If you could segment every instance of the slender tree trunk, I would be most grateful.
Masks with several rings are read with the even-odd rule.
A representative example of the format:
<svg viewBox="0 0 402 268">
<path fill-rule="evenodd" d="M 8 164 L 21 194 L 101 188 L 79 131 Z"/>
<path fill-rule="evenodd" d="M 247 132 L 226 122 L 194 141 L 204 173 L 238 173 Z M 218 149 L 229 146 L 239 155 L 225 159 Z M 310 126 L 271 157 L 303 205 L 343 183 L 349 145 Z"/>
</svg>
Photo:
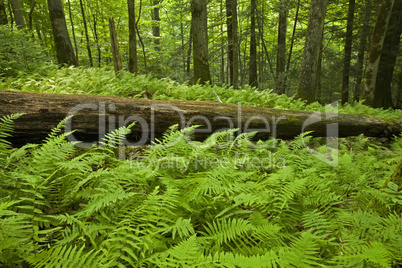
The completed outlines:
<svg viewBox="0 0 402 268">
<path fill-rule="evenodd" d="M 135 26 L 138 38 L 142 47 L 143 56 L 144 62 L 145 73 L 147 74 L 148 73 L 147 62 L 146 54 L 145 50 L 145 46 L 144 44 L 138 28 L 138 24 L 140 20 L 141 16 L 142 4 L 142 0 L 140 0 L 139 12 L 137 20 L 135 24 Z"/>
<path fill-rule="evenodd" d="M 384 41 L 384 45 L 380 60 L 379 65 L 376 82 L 374 96 L 374 108 L 383 108 L 387 109 L 393 107 L 392 97 L 391 90 L 391 83 L 393 79 L 394 69 L 399 50 L 400 38 L 402 31 L 402 0 L 395 0 L 393 8 L 391 17 L 388 25 L 387 30 Z"/>
<path fill-rule="evenodd" d="M 160 7 L 159 9 L 160 0 L 153 0 L 153 4 L 154 6 L 152 15 L 153 23 L 152 29 L 154 40 L 155 50 L 158 51 L 160 51 L 160 40 L 161 36 L 160 31 Z"/>
<path fill-rule="evenodd" d="M 370 18 L 372 5 L 371 2 L 373 0 L 366 0 L 364 10 L 363 20 L 363 24 L 361 30 L 359 46 L 359 50 L 356 65 L 356 79 L 355 83 L 354 96 L 353 100 L 355 101 L 359 101 L 361 95 L 361 91 L 363 72 L 365 53 L 367 49 L 367 40 L 369 36 L 370 32 Z"/>
<path fill-rule="evenodd" d="M 354 20 L 355 0 L 349 0 L 348 16 L 347 21 L 347 27 L 345 40 L 344 53 L 343 71 L 342 80 L 341 99 L 341 103 L 344 104 L 348 102 L 349 100 L 349 83 L 350 69 L 352 49 L 353 33 Z"/>
<path fill-rule="evenodd" d="M 249 84 L 250 86 L 258 88 L 257 64 L 257 52 L 256 31 L 256 12 L 257 10 L 256 5 L 256 1 L 258 0 L 251 0 L 251 11 L 250 32 L 251 30 L 250 39 L 250 52 L 249 73 Z"/>
<path fill-rule="evenodd" d="M 33 37 L 33 21 L 32 14 L 36 5 L 36 1 L 34 0 L 32 0 L 31 3 L 30 10 L 28 14 L 29 28 L 29 30 L 32 34 Z"/>
<path fill-rule="evenodd" d="M 136 30 L 135 9 L 135 4 L 134 0 L 127 0 L 129 17 L 129 61 L 128 66 L 129 72 L 136 74 L 138 73 L 138 62 L 137 49 Z"/>
<path fill-rule="evenodd" d="M 298 18 L 300 6 L 300 0 L 298 0 L 297 4 L 296 11 L 293 28 L 291 42 L 289 52 L 286 69 L 286 74 L 288 74 L 289 72 L 291 60 L 293 48 L 295 37 L 296 29 Z M 286 90 L 287 75 L 286 75 L 284 81 L 285 85 L 284 86 Z"/>
<path fill-rule="evenodd" d="M 14 19 L 13 15 L 12 8 L 10 0 L 6 1 L 8 2 L 8 6 L 10 19 L 10 27 L 12 31 L 14 24 Z"/>
<path fill-rule="evenodd" d="M 210 73 L 208 57 L 208 43 L 207 20 L 207 0 L 191 0 L 192 25 L 193 35 L 193 54 L 194 76 L 194 84 L 199 80 L 200 84 L 204 84 L 211 81 L 211 77 Z"/>
<path fill-rule="evenodd" d="M 225 55 L 224 44 L 225 46 L 224 40 L 225 39 L 221 38 L 221 55 L 220 74 L 220 81 L 221 85 L 224 85 L 225 83 L 225 62 L 224 57 L 225 59 Z M 223 1 L 224 0 L 220 1 L 220 17 L 223 17 Z M 220 33 L 222 36 L 224 31 L 223 28 L 223 22 L 220 26 Z"/>
<path fill-rule="evenodd" d="M 78 57 L 79 53 L 78 52 L 78 48 L 76 38 L 75 32 L 74 23 L 72 15 L 72 11 L 71 4 L 70 0 L 68 0 L 69 11 L 69 15 L 70 21 L 72 32 L 74 44 L 75 49 L 75 53 L 77 61 L 78 63 Z"/>
<path fill-rule="evenodd" d="M 6 11 L 5 0 L 0 0 L 0 25 L 7 25 L 8 23 Z"/>
<path fill-rule="evenodd" d="M 52 26 L 52 28 L 54 39 L 57 57 L 59 63 L 61 64 L 74 65 L 78 66 L 78 63 L 74 53 L 73 49 L 67 28 L 62 4 L 60 0 L 47 0 L 48 5 L 49 15 Z"/>
<path fill-rule="evenodd" d="M 99 43 L 99 39 L 97 31 L 97 18 L 95 14 L 93 14 L 94 26 L 94 31 L 95 41 L 97 46 L 98 56 L 98 67 L 101 67 L 101 63 L 102 55 L 101 49 Z"/>
<path fill-rule="evenodd" d="M 11 4 L 14 15 L 15 22 L 17 26 L 18 29 L 26 29 L 26 25 L 23 13 L 21 9 L 21 4 L 19 0 L 9 0 Z"/>
<path fill-rule="evenodd" d="M 119 46 L 117 38 L 117 34 L 115 28 L 115 23 L 113 18 L 110 18 L 109 21 L 110 36 L 111 42 L 111 48 L 113 57 L 114 69 L 116 74 L 122 69 L 122 65 L 121 56 L 119 50 Z"/>
<path fill-rule="evenodd" d="M 228 46 L 228 63 L 230 80 L 230 84 L 234 89 L 238 89 L 238 69 L 239 65 L 238 56 L 238 37 L 237 30 L 238 32 L 237 11 L 237 0 L 226 0 L 226 15 Z"/>
<path fill-rule="evenodd" d="M 285 70 L 286 66 L 286 43 L 287 21 L 287 12 L 288 14 L 287 0 L 281 0 L 279 3 L 279 12 L 278 35 L 278 41 L 277 56 L 276 81 L 277 83 L 276 90 L 278 94 L 285 94 L 286 89 L 285 88 L 285 78 L 286 74 Z"/>
<path fill-rule="evenodd" d="M 90 46 L 90 42 L 88 32 L 87 24 L 85 14 L 85 12 L 82 0 L 80 0 L 80 4 L 82 19 L 83 19 L 84 29 L 86 40 L 86 44 L 88 55 L 90 66 L 93 67 L 93 62 L 91 50 Z"/>
<path fill-rule="evenodd" d="M 369 106 L 374 106 L 374 96 L 377 75 L 382 51 L 389 20 L 391 16 L 392 10 L 395 0 L 384 0 L 381 6 L 373 32 L 372 39 L 369 56 L 367 69 L 365 79 L 366 77 L 365 85 L 362 97 L 365 101 L 365 104 Z"/>
<path fill-rule="evenodd" d="M 317 66 L 318 64 L 320 47 L 322 42 L 322 35 L 326 13 L 328 2 L 328 0 L 312 0 L 311 5 L 308 25 L 307 29 L 305 45 L 298 87 L 295 97 L 305 100 L 309 103 L 314 102 L 316 93 L 315 90 L 317 75 Z"/>
<path fill-rule="evenodd" d="M 324 103 L 322 93 L 322 81 L 321 77 L 322 71 L 322 64 L 323 46 L 323 42 L 321 42 L 320 48 L 318 61 L 317 68 L 316 84 L 315 87 L 316 97 L 315 95 L 316 101 L 317 101 L 322 104 Z M 322 32 L 322 36 L 324 36 L 324 32 Z"/>
<path fill-rule="evenodd" d="M 191 61 L 192 44 L 193 42 L 192 40 L 193 36 L 193 32 L 192 25 L 190 25 L 190 29 L 188 45 L 187 58 L 187 75 L 190 76 L 190 75 L 191 67 L 190 69 Z"/>
</svg>

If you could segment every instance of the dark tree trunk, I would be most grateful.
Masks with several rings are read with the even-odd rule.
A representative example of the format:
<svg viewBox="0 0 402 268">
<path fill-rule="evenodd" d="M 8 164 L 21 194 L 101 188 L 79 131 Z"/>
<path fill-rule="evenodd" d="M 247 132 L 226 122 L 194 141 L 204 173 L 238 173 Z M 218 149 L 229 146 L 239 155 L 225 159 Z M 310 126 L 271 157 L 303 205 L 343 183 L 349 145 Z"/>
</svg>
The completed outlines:
<svg viewBox="0 0 402 268">
<path fill-rule="evenodd" d="M 374 103 L 376 80 L 378 72 L 381 55 L 383 48 L 384 41 L 388 25 L 389 20 L 391 16 L 392 10 L 395 0 L 384 0 L 380 8 L 376 23 L 374 28 L 368 61 L 368 64 L 365 77 L 366 78 L 364 90 L 362 97 L 365 101 L 366 105 L 373 107 Z"/>
<path fill-rule="evenodd" d="M 295 97 L 305 100 L 309 103 L 314 102 L 316 93 L 315 90 L 317 75 L 317 66 L 318 64 L 320 47 L 322 42 L 322 35 L 326 13 L 328 0 L 312 0 L 311 5 L 308 25 L 307 29 L 305 45 L 298 87 Z"/>
<path fill-rule="evenodd" d="M 191 67 L 190 69 L 191 61 L 191 56 L 192 48 L 193 40 L 192 42 L 193 36 L 192 31 L 193 33 L 192 27 L 190 24 L 190 29 L 188 45 L 187 58 L 187 75 L 190 76 Z"/>
<path fill-rule="evenodd" d="M 145 45 L 144 44 L 141 36 L 140 33 L 138 26 L 139 20 L 140 22 L 142 7 L 142 0 L 140 0 L 139 12 L 138 17 L 135 24 L 135 28 L 137 33 L 138 38 L 142 48 L 144 64 L 145 74 L 147 74 L 148 73 L 147 60 L 145 49 Z"/>
<path fill-rule="evenodd" d="M 127 0 L 129 17 L 129 61 L 128 66 L 129 72 L 136 74 L 138 73 L 138 62 L 137 49 L 136 30 L 135 9 L 135 4 L 134 0 Z"/>
<path fill-rule="evenodd" d="M 78 58 L 79 54 L 78 49 L 76 38 L 75 32 L 74 23 L 72 15 L 71 3 L 70 0 L 68 0 L 69 11 L 69 15 L 71 27 L 73 38 L 75 50 L 75 55 L 78 63 Z"/>
<path fill-rule="evenodd" d="M 285 80 L 286 72 L 285 74 L 286 62 L 286 43 L 287 21 L 287 12 L 288 14 L 287 0 L 281 0 L 279 3 L 279 12 L 278 35 L 278 42 L 277 57 L 276 80 L 277 83 L 276 88 L 278 94 L 285 94 L 286 89 L 285 88 Z"/>
<path fill-rule="evenodd" d="M 257 8 L 256 1 L 258 0 L 251 0 L 251 16 L 250 29 L 251 33 L 250 34 L 250 52 L 249 73 L 249 84 L 250 86 L 258 88 L 257 64 L 257 51 L 256 30 L 256 14 Z"/>
<path fill-rule="evenodd" d="M 116 75 L 122 68 L 122 64 L 121 57 L 119 49 L 119 46 L 117 38 L 117 34 L 115 28 L 115 23 L 113 18 L 110 18 L 109 21 L 110 36 L 111 42 L 111 47 L 113 58 L 114 68 Z"/>
<path fill-rule="evenodd" d="M 33 20 L 32 16 L 34 9 L 36 5 L 36 1 L 34 0 L 32 0 L 31 3 L 30 10 L 28 14 L 29 28 L 29 29 L 32 34 L 33 37 Z"/>
<path fill-rule="evenodd" d="M 72 119 L 68 122 L 66 131 L 76 130 L 72 135 L 80 140 L 89 141 L 96 141 L 99 137 L 103 137 L 105 133 L 137 120 L 128 139 L 137 140 L 141 137 L 143 143 L 160 137 L 171 125 L 179 124 L 180 129 L 192 125 L 205 125 L 207 121 L 211 124 L 208 132 L 205 128 L 195 133 L 195 137 L 205 138 L 213 132 L 231 127 L 229 123 L 240 129 L 239 133 L 252 129 L 261 129 L 256 138 L 267 139 L 271 137 L 278 138 L 292 138 L 306 131 L 313 131 L 310 135 L 320 137 L 336 136 L 343 137 L 363 134 L 367 136 L 390 137 L 402 133 L 402 119 L 386 119 L 369 116 L 353 114 L 317 113 L 305 111 L 297 111 L 241 106 L 208 101 L 160 101 L 106 96 L 49 94 L 4 90 L 0 90 L 0 117 L 14 113 L 26 113 L 15 122 L 14 140 L 20 143 L 39 142 L 49 134 L 50 130 L 68 115 L 74 115 Z M 338 124 L 338 133 L 327 134 L 327 129 L 329 124 Z M 284 119 L 278 120 L 281 115 Z M 314 123 L 306 125 L 309 121 Z M 267 124 L 272 124 L 269 129 Z"/>
<path fill-rule="evenodd" d="M 0 25 L 7 25 L 8 23 L 6 11 L 5 0 L 0 0 Z"/>
<path fill-rule="evenodd" d="M 317 73 L 315 89 L 316 95 L 315 97 L 318 102 L 322 104 L 324 103 L 322 93 L 322 82 L 321 78 L 322 70 L 322 64 L 323 46 L 323 42 L 321 42 L 321 43 L 318 60 L 317 69 Z M 322 36 L 324 36 L 324 32 L 323 31 Z"/>
<path fill-rule="evenodd" d="M 229 68 L 230 84 L 234 89 L 238 89 L 238 37 L 237 30 L 238 32 L 237 11 L 237 0 L 226 0 L 227 31 L 228 45 L 228 62 Z"/>
<path fill-rule="evenodd" d="M 381 54 L 377 76 L 374 95 L 374 108 L 393 108 L 392 96 L 391 91 L 391 83 L 393 79 L 394 69 L 399 50 L 400 38 L 402 31 L 402 0 L 395 0 L 395 1 L 385 37 L 384 42 L 383 50 Z"/>
<path fill-rule="evenodd" d="M 211 81 L 210 69 L 209 69 L 208 46 L 207 17 L 207 0 L 191 0 L 192 25 L 193 37 L 193 54 L 194 76 L 194 84 L 199 80 L 200 84 L 204 84 Z"/>
<path fill-rule="evenodd" d="M 395 108 L 400 109 L 402 109 L 402 69 L 401 67 L 398 77 L 397 88 L 397 92 L 395 102 Z"/>
<path fill-rule="evenodd" d="M 291 60 L 293 49 L 294 42 L 295 38 L 296 29 L 298 18 L 300 7 L 300 0 L 298 0 L 297 4 L 296 11 L 293 28 L 291 42 L 289 50 L 289 54 L 287 62 L 286 70 L 286 74 L 290 73 L 289 72 Z M 286 75 L 284 80 L 285 84 L 284 86 L 286 90 L 287 75 Z"/>
<path fill-rule="evenodd" d="M 370 18 L 372 6 L 371 1 L 373 0 L 366 0 L 364 9 L 363 24 L 361 30 L 359 45 L 359 49 L 356 66 L 356 77 L 354 93 L 354 101 L 359 101 L 361 95 L 361 91 L 362 83 L 364 61 L 365 55 L 367 48 L 367 40 L 369 36 L 370 32 Z"/>
<path fill-rule="evenodd" d="M 19 0 L 10 0 L 10 1 L 14 15 L 15 22 L 18 29 L 26 29 L 26 25 L 23 13 L 21 9 L 21 4 Z"/>
<path fill-rule="evenodd" d="M 161 36 L 160 31 L 160 7 L 159 9 L 160 0 L 153 0 L 153 4 L 154 6 L 152 15 L 153 23 L 152 29 L 154 40 L 155 47 L 156 51 L 160 51 L 160 40 Z"/>
<path fill-rule="evenodd" d="M 349 82 L 350 68 L 352 49 L 353 34 L 354 20 L 355 0 L 349 0 L 348 16 L 347 21 L 347 27 L 345 40 L 344 53 L 343 72 L 342 79 L 341 100 L 341 104 L 346 104 L 349 100 Z"/>
<path fill-rule="evenodd" d="M 57 57 L 59 64 L 73 65 L 78 66 L 78 63 L 74 53 L 69 34 L 68 32 L 62 5 L 61 0 L 47 0 L 48 5 L 49 15 L 52 26 L 52 28 L 54 39 Z"/>
<path fill-rule="evenodd" d="M 94 32 L 95 40 L 97 46 L 98 56 L 98 67 L 101 67 L 101 63 L 102 55 L 101 49 L 99 43 L 99 39 L 97 31 L 97 18 L 95 14 L 93 16 L 94 24 L 93 22 L 94 26 L 94 29 L 93 27 Z"/>
<path fill-rule="evenodd" d="M 81 11 L 84 27 L 85 34 L 86 40 L 86 44 L 88 55 L 90 66 L 93 67 L 93 62 L 91 50 L 89 37 L 88 32 L 87 24 L 85 14 L 85 12 L 82 0 L 80 0 L 80 5 Z"/>
</svg>

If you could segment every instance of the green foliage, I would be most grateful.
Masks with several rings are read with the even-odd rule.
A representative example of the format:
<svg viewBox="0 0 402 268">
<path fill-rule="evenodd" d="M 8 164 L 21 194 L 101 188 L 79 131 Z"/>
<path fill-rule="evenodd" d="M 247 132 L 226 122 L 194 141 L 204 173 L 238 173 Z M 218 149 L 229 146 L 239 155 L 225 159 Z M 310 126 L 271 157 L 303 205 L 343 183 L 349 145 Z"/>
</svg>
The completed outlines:
<svg viewBox="0 0 402 268">
<path fill-rule="evenodd" d="M 310 153 L 303 143 L 313 144 L 319 142 L 305 135 L 288 142 L 279 140 L 259 141 L 252 147 L 249 140 L 253 133 L 235 136 L 236 130 L 216 133 L 203 142 L 191 141 L 191 128 L 178 131 L 176 125 L 166 132 L 163 140 L 146 149 L 142 155 L 132 155 L 126 160 L 119 160 L 116 151 L 130 128 L 121 128 L 109 134 L 100 146 L 81 150 L 65 140 L 67 133 L 62 133 L 63 121 L 56 127 L 42 145 L 28 145 L 14 150 L 4 139 L 11 131 L 12 121 L 20 115 L 12 115 L 2 119 L 0 127 L 1 160 L 3 168 L 0 172 L 0 263 L 13 268 L 24 261 L 35 267 L 356 267 L 390 267 L 402 264 L 402 227 L 400 191 L 393 183 L 383 192 L 380 188 L 400 158 L 401 138 L 396 138 L 392 146 L 393 150 L 374 144 L 363 136 L 351 140 L 341 139 L 339 149 L 331 155 L 338 154 L 338 165 L 329 165 Z M 368 206 L 373 199 L 379 204 L 378 210 Z M 317 151 L 324 152 L 328 149 L 323 145 Z M 352 150 L 348 147 L 354 144 L 359 145 Z"/>
<path fill-rule="evenodd" d="M 35 72 L 40 74 L 41 69 L 48 69 L 52 68 L 51 59 L 48 55 L 48 53 L 37 41 L 32 39 L 32 37 L 22 31 L 16 30 L 12 31 L 6 26 L 0 25 L 0 77 L 4 76 L 7 77 L 13 77 L 27 73 L 32 74 Z"/>
</svg>

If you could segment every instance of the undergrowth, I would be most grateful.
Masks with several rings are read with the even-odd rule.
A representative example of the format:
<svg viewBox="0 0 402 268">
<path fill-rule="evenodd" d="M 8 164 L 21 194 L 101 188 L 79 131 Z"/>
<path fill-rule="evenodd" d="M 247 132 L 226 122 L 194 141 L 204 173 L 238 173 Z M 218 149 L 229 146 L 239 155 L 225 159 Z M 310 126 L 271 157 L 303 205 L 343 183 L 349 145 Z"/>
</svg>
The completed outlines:
<svg viewBox="0 0 402 268">
<path fill-rule="evenodd" d="M 248 138 L 251 134 L 234 135 L 234 130 L 214 134 L 203 142 L 190 141 L 192 128 L 179 130 L 174 125 L 165 134 L 164 139 L 147 148 L 140 154 L 130 153 L 125 160 L 120 158 L 116 141 L 122 141 L 129 128 L 123 127 L 108 135 L 101 145 L 83 151 L 66 141 L 61 122 L 41 145 L 28 144 L 20 148 L 12 148 L 6 139 L 12 132 L 12 123 L 20 114 L 4 117 L 0 123 L 0 200 L 0 262 L 8 267 L 15 267 L 22 264 L 39 267 L 396 267 L 402 264 L 402 193 L 391 182 L 387 192 L 379 190 L 400 158 L 402 151 L 402 137 L 395 137 L 390 149 L 369 141 L 363 136 L 356 138 L 351 151 L 350 140 L 340 140 L 339 151 L 316 144 L 316 152 L 325 153 L 325 162 L 304 145 L 317 143 L 311 137 L 302 135 L 291 141 L 272 140 L 251 144 Z M 377 207 L 369 207 L 371 201 L 376 201 Z"/>
<path fill-rule="evenodd" d="M 212 91 L 216 91 L 223 103 L 239 104 L 249 106 L 294 110 L 319 111 L 361 114 L 370 115 L 387 118 L 402 118 L 402 110 L 391 110 L 375 109 L 367 106 L 360 102 L 356 102 L 352 104 L 341 105 L 336 103 L 324 106 L 316 102 L 308 105 L 303 101 L 294 99 L 285 95 L 278 95 L 269 90 L 261 91 L 248 86 L 244 86 L 238 90 L 212 85 L 205 86 L 180 84 L 169 79 L 156 79 L 149 75 L 139 75 L 135 76 L 125 71 L 120 72 L 117 77 L 113 70 L 105 68 L 59 68 L 54 65 L 47 65 L 37 67 L 36 73 L 28 73 L 21 70 L 17 77 L 0 78 L 0 89 L 7 90 L 17 90 L 47 93 L 76 94 L 83 94 L 106 95 L 139 98 L 145 98 L 163 100 L 206 101 L 217 101 Z"/>
</svg>

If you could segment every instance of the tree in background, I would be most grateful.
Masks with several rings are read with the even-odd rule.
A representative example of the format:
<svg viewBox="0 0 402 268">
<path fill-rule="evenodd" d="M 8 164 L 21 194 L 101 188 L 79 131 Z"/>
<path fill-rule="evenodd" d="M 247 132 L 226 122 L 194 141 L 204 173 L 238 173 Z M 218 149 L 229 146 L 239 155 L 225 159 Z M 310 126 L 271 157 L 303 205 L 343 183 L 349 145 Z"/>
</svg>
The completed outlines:
<svg viewBox="0 0 402 268">
<path fill-rule="evenodd" d="M 384 0 L 379 11 L 373 33 L 369 56 L 368 60 L 368 64 L 365 77 L 366 78 L 365 85 L 362 97 L 365 101 L 365 104 L 374 107 L 375 90 L 376 82 L 379 66 L 382 51 L 389 20 L 391 16 L 392 10 L 395 0 Z"/>
<path fill-rule="evenodd" d="M 251 11 L 250 33 L 250 51 L 249 72 L 249 85 L 253 87 L 258 87 L 257 66 L 257 51 L 256 30 L 256 15 L 257 7 L 256 0 L 251 0 L 251 5 L 250 3 Z"/>
<path fill-rule="evenodd" d="M 134 74 L 138 73 L 138 62 L 137 49 L 136 30 L 135 9 L 135 1 L 133 0 L 127 0 L 128 10 L 129 20 L 128 24 L 129 30 L 129 59 L 128 66 L 129 72 L 134 73 Z"/>
<path fill-rule="evenodd" d="M 12 8 L 16 25 L 18 29 L 26 29 L 26 25 L 24 17 L 21 9 L 21 5 L 19 0 L 10 0 L 10 1 Z"/>
<path fill-rule="evenodd" d="M 276 86 L 276 90 L 278 94 L 285 94 L 285 79 L 286 75 L 285 71 L 286 65 L 286 45 L 287 23 L 287 12 L 288 14 L 287 0 L 281 0 L 279 3 L 279 17 L 278 30 L 277 57 L 276 80 L 277 84 Z"/>
<path fill-rule="evenodd" d="M 227 27 L 228 51 L 228 62 L 229 66 L 230 84 L 234 89 L 238 89 L 238 38 L 237 7 L 237 0 L 226 0 L 226 13 L 227 21 L 226 19 Z"/>
<path fill-rule="evenodd" d="M 397 55 L 399 51 L 400 38 L 402 31 L 402 0 L 395 0 L 391 15 L 385 36 L 383 48 L 379 64 L 375 88 L 374 97 L 374 101 L 373 105 L 376 109 L 381 107 L 386 109 L 394 107 L 393 106 L 391 90 L 391 84 L 394 72 Z"/>
<path fill-rule="evenodd" d="M 349 4 L 347 21 L 347 25 L 345 41 L 344 52 L 344 58 L 343 69 L 342 82 L 341 99 L 341 103 L 344 104 L 348 102 L 349 100 L 349 84 L 350 70 L 352 50 L 353 32 L 354 20 L 355 0 L 349 0 Z"/>
<path fill-rule="evenodd" d="M 7 25 L 8 23 L 6 11 L 5 0 L 0 0 L 0 25 Z"/>
<path fill-rule="evenodd" d="M 192 18 L 191 23 L 193 38 L 193 49 L 194 83 L 195 83 L 199 80 L 200 84 L 205 84 L 206 82 L 211 81 L 210 68 L 209 70 L 208 47 L 208 42 L 207 19 L 207 0 L 191 0 L 191 10 Z"/>
<path fill-rule="evenodd" d="M 56 52 L 57 59 L 59 64 L 73 65 L 78 66 L 78 63 L 74 53 L 73 47 L 70 38 L 67 28 L 65 17 L 61 0 L 47 0 L 48 5 L 49 15 L 52 26 L 53 35 L 55 44 Z"/>
<path fill-rule="evenodd" d="M 329 0 L 312 0 L 311 2 L 310 13 L 306 36 L 303 58 L 298 86 L 295 98 L 300 98 L 310 103 L 315 101 L 315 93 L 317 74 L 317 68 L 319 59 L 320 47 L 322 42 L 323 30 L 328 1 Z"/>
</svg>

